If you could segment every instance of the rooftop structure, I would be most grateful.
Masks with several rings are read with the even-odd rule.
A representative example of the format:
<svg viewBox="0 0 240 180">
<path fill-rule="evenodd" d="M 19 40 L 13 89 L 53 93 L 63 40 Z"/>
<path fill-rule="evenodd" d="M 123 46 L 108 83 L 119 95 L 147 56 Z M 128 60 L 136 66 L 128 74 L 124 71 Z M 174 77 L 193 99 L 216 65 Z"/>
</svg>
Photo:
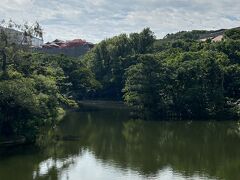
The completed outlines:
<svg viewBox="0 0 240 180">
<path fill-rule="evenodd" d="M 51 42 L 48 42 L 42 45 L 42 48 L 39 48 L 38 51 L 50 54 L 63 54 L 68 56 L 77 57 L 84 55 L 85 53 L 94 47 L 94 44 L 91 43 L 81 39 L 76 39 L 68 41 L 65 41 L 57 39 Z"/>
<path fill-rule="evenodd" d="M 57 39 L 55 40 L 54 41 L 45 43 L 42 47 L 47 49 L 56 48 L 62 49 L 67 48 L 72 48 L 80 46 L 89 45 L 89 46 L 93 46 L 93 44 L 88 42 L 85 40 L 80 39 L 76 39 L 68 41 L 65 41 Z"/>
</svg>

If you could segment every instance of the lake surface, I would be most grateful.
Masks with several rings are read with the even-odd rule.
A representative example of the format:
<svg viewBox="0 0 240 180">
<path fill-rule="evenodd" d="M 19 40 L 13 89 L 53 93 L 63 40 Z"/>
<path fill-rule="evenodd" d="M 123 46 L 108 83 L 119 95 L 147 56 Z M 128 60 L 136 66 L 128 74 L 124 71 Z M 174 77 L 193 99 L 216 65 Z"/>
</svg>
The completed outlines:
<svg viewBox="0 0 240 180">
<path fill-rule="evenodd" d="M 32 146 L 27 146 L 4 149 L 1 149 L 0 158 L 0 180 L 29 180 L 33 179 L 46 180 L 125 180 L 159 179 L 161 180 L 202 179 L 217 179 L 236 180 L 240 179 L 240 124 L 236 122 L 189 122 L 185 121 L 179 122 L 134 121 L 129 118 L 128 110 L 118 105 L 112 104 L 106 108 L 87 110 L 83 112 L 69 112 L 64 119 L 55 132 L 59 137 L 58 141 L 47 137 L 43 137 L 43 142 L 40 147 Z"/>
</svg>

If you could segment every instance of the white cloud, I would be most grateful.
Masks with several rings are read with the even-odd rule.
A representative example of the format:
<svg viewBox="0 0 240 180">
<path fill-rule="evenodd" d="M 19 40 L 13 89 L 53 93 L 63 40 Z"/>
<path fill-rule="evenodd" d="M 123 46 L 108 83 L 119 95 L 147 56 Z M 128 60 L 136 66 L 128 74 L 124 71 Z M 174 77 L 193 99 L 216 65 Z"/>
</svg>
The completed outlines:
<svg viewBox="0 0 240 180">
<path fill-rule="evenodd" d="M 26 21 L 32 22 L 36 20 L 40 22 L 45 30 L 45 40 L 52 40 L 56 38 L 66 39 L 81 38 L 85 39 L 89 41 L 96 42 L 108 37 L 125 32 L 128 33 L 138 31 L 145 27 L 151 27 L 158 37 L 164 36 L 165 34 L 182 30 L 203 29 L 216 29 L 240 26 L 240 0 L 152 0 L 123 0 L 119 1 L 111 0 L 61 0 L 1 0 L 0 17 L 7 19 L 11 18 L 19 22 Z"/>
<path fill-rule="evenodd" d="M 25 8 L 26 9 L 27 9 L 33 4 L 33 0 L 1 0 L 1 9 L 0 11 L 8 10 L 13 11 L 13 10 L 18 11 L 20 11 Z"/>
</svg>

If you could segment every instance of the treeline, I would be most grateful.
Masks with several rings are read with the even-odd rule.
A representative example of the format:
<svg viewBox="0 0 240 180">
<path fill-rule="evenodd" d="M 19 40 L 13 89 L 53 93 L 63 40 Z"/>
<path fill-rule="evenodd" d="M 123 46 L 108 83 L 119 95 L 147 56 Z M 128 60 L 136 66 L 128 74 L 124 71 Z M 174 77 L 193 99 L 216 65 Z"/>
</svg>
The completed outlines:
<svg viewBox="0 0 240 180">
<path fill-rule="evenodd" d="M 6 136 L 17 135 L 23 135 L 30 139 L 35 139 L 35 137 L 41 130 L 41 128 L 48 127 L 54 127 L 64 113 L 64 109 L 69 108 L 78 108 L 77 100 L 84 98 L 90 97 L 91 95 L 99 85 L 91 71 L 88 70 L 79 60 L 62 56 L 51 56 L 35 53 L 27 53 L 23 52 L 18 55 L 17 63 L 8 63 L 8 68 L 5 73 L 1 73 L 0 80 L 0 133 Z"/>
<path fill-rule="evenodd" d="M 86 54 L 83 58 L 83 63 L 95 74 L 96 80 L 100 82 L 102 86 L 99 90 L 95 95 L 95 98 L 117 100 L 122 100 L 123 93 L 122 91 L 124 87 L 125 81 L 124 73 L 126 72 L 126 69 L 132 65 L 137 63 L 137 56 L 143 54 L 150 53 L 153 47 L 153 44 L 155 40 L 155 37 L 153 33 L 150 29 L 145 29 L 140 33 L 133 33 L 129 35 L 123 34 L 113 37 L 114 38 L 104 40 L 95 46 L 93 50 Z"/>
<path fill-rule="evenodd" d="M 95 75 L 96 79 L 101 83 L 102 87 L 96 93 L 94 97 L 120 100 L 122 99 L 133 109 L 135 117 L 147 119 L 159 118 L 170 118 L 209 119 L 207 118 L 229 119 L 239 117 L 240 79 L 240 31 L 236 29 L 226 31 L 223 40 L 219 42 L 211 42 L 211 38 L 204 42 L 198 41 L 200 36 L 207 34 L 206 31 L 181 32 L 176 34 L 171 34 L 160 40 L 156 40 L 154 34 L 150 29 L 146 28 L 140 33 L 134 33 L 129 35 L 123 34 L 101 42 L 83 58 L 83 62 L 88 66 Z"/>
<path fill-rule="evenodd" d="M 24 136 L 31 141 L 35 139 L 39 132 L 46 127 L 54 127 L 58 121 L 64 114 L 64 109 L 69 108 L 78 107 L 77 101 L 84 98 L 90 98 L 92 93 L 101 85 L 95 80 L 94 75 L 83 63 L 77 59 L 64 56 L 54 56 L 33 52 L 31 48 L 31 44 L 27 41 L 33 36 L 41 35 L 42 31 L 38 23 L 30 26 L 26 24 L 22 26 L 17 24 L 10 20 L 5 27 L 0 29 L 0 60 L 1 64 L 0 73 L 0 137 Z M 9 33 L 9 28 L 19 29 L 23 32 L 21 36 L 18 34 Z M 21 42 L 17 41 L 19 38 Z"/>
<path fill-rule="evenodd" d="M 211 39 L 201 43 L 197 38 L 206 33 L 205 31 L 182 32 L 175 34 L 168 35 L 161 40 L 157 40 L 152 31 L 148 27 L 139 33 L 124 34 L 102 41 L 81 58 L 72 58 L 61 55 L 55 56 L 33 52 L 29 45 L 11 42 L 3 28 L 0 34 L 0 60 L 1 64 L 0 73 L 0 134 L 5 136 L 22 135 L 33 140 L 43 127 L 54 127 L 59 119 L 64 113 L 64 109 L 78 106 L 78 101 L 85 99 L 123 100 L 131 107 L 136 118 L 149 119 L 175 118 L 179 119 L 184 118 L 198 119 L 217 118 L 222 119 L 239 117 L 240 111 L 239 105 L 240 93 L 240 31 L 236 29 L 226 31 L 223 41 L 211 43 Z M 41 27 L 37 24 L 33 26 L 24 25 L 22 30 L 24 37 L 42 34 Z M 17 24 L 10 23 L 11 27 Z"/>
</svg>

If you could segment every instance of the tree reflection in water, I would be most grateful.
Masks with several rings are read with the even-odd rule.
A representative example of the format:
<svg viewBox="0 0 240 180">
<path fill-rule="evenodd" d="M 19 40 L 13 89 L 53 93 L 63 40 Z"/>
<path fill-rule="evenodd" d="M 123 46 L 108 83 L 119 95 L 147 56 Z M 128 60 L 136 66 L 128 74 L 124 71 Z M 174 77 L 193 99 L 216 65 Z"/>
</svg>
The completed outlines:
<svg viewBox="0 0 240 180">
<path fill-rule="evenodd" d="M 113 162 L 120 168 L 129 168 L 137 171 L 147 177 L 158 173 L 163 168 L 171 167 L 175 173 L 179 173 L 186 177 L 190 177 L 196 174 L 214 178 L 235 179 L 240 176 L 239 172 L 240 164 L 240 160 L 239 147 L 240 149 L 239 123 L 235 122 L 210 122 L 200 121 L 196 122 L 172 121 L 155 122 L 136 120 L 129 120 L 124 111 L 118 110 L 116 111 L 103 111 L 87 113 L 80 113 L 72 114 L 67 118 L 79 123 L 68 123 L 63 125 L 62 134 L 67 133 L 71 128 L 71 132 L 81 137 L 81 141 L 79 141 L 79 147 L 89 149 L 97 158 L 106 163 Z"/>
<path fill-rule="evenodd" d="M 10 180 L 18 176 L 20 180 L 34 179 L 71 179 L 91 177 L 98 179 L 119 177 L 126 179 L 142 179 L 149 178 L 156 179 L 174 177 L 180 179 L 190 178 L 195 179 L 224 179 L 233 180 L 240 179 L 240 155 L 239 151 L 240 147 L 240 124 L 237 122 L 211 122 L 197 121 L 199 122 L 154 121 L 129 120 L 128 112 L 124 109 L 112 109 L 108 110 L 85 112 L 72 112 L 67 115 L 62 123 L 56 131 L 58 139 L 53 138 L 56 134 L 49 134 L 41 139 L 45 142 L 41 144 L 42 148 L 16 148 L 13 150 L 7 150 L 4 157 L 0 156 L 0 177 Z M 65 141 L 63 137 L 69 136 L 80 138 Z M 13 169 L 17 169 L 14 175 L 9 172 Z"/>
</svg>

